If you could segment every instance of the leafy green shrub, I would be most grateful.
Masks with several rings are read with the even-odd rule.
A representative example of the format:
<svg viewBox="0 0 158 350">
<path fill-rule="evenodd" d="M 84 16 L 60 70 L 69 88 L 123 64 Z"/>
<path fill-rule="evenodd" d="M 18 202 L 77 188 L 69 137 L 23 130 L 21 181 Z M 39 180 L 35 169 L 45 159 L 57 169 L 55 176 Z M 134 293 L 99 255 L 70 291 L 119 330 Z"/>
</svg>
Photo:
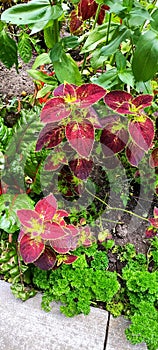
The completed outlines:
<svg viewBox="0 0 158 350">
<path fill-rule="evenodd" d="M 98 301 L 109 302 L 117 292 L 120 286 L 117 280 L 117 274 L 105 270 L 107 267 L 107 259 L 106 252 L 95 252 L 90 267 L 88 265 L 85 254 L 79 255 L 78 260 L 71 265 L 62 265 L 59 269 L 50 272 L 42 271 L 36 268 L 34 270 L 34 274 L 33 281 L 36 286 L 44 291 L 42 299 L 42 308 L 49 312 L 50 308 L 50 302 L 54 300 L 59 301 L 63 304 L 60 309 L 65 315 L 70 317 L 81 313 L 88 314 L 90 311 L 90 305 L 94 304 Z M 99 264 L 98 259 L 100 259 Z"/>
</svg>

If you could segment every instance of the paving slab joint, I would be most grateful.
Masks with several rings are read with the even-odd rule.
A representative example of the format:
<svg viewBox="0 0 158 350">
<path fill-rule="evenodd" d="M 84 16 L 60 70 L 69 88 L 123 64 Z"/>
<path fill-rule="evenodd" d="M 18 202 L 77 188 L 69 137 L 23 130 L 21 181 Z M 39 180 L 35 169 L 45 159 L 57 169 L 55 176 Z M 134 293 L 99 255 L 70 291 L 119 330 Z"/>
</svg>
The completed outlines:
<svg viewBox="0 0 158 350">
<path fill-rule="evenodd" d="M 105 337 L 103 350 L 106 350 L 108 337 L 110 322 L 110 312 L 108 312 L 107 325 L 106 323 Z"/>
</svg>

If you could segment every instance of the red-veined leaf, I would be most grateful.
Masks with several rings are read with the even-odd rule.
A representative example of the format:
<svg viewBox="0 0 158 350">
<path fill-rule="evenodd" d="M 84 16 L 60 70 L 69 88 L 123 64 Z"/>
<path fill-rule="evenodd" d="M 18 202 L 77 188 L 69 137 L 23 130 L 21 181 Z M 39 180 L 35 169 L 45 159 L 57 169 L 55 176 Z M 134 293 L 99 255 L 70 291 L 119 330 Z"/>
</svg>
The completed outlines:
<svg viewBox="0 0 158 350">
<path fill-rule="evenodd" d="M 54 240 L 50 242 L 50 244 L 55 251 L 60 254 L 64 254 L 69 252 L 71 245 L 71 235 L 65 235 L 63 238 Z"/>
<path fill-rule="evenodd" d="M 49 241 L 53 240 L 58 239 L 65 236 L 66 234 L 66 233 L 62 227 L 58 224 L 55 222 L 51 222 L 53 223 L 46 222 L 44 225 L 44 231 L 41 235 L 41 237 L 45 240 L 51 240 Z"/>
<path fill-rule="evenodd" d="M 22 258 L 26 264 L 28 263 L 32 263 L 40 257 L 40 256 L 43 252 L 45 248 L 45 246 L 43 242 L 39 242 L 39 240 L 33 239 L 28 235 L 27 234 L 23 236 L 23 237 L 20 241 L 20 254 L 22 257 Z"/>
<path fill-rule="evenodd" d="M 48 221 L 52 219 L 56 211 L 57 207 L 57 203 L 55 197 L 51 194 L 38 201 L 36 205 L 35 206 L 35 211 L 39 213 L 41 217 L 42 214 L 42 216 L 44 221 Z"/>
<path fill-rule="evenodd" d="M 106 92 L 106 90 L 99 86 L 95 84 L 84 84 L 76 88 L 77 101 L 80 102 L 80 107 L 83 108 L 89 107 L 98 101 L 105 96 Z"/>
<path fill-rule="evenodd" d="M 158 208 L 156 207 L 154 207 L 154 218 L 158 218 Z"/>
<path fill-rule="evenodd" d="M 124 91 L 115 90 L 106 94 L 104 98 L 104 102 L 112 109 L 118 112 L 118 113 L 125 114 L 130 114 L 130 105 L 129 103 L 131 102 L 132 98 L 131 94 L 128 93 Z"/>
<path fill-rule="evenodd" d="M 80 158 L 72 160 L 69 162 L 69 166 L 72 171 L 76 177 L 80 178 L 82 180 L 86 180 L 89 176 L 92 170 L 93 166 L 93 161 L 91 160 L 83 159 L 85 158 L 79 159 Z"/>
<path fill-rule="evenodd" d="M 46 103 L 41 112 L 41 116 L 40 117 L 42 122 L 45 123 L 50 123 L 59 121 L 69 116 L 71 112 L 70 108 L 66 105 L 64 98 L 60 97 L 55 97 L 51 99 Z"/>
<path fill-rule="evenodd" d="M 154 230 L 154 229 L 149 227 L 149 228 L 146 229 L 145 234 L 146 238 L 151 238 L 155 236 L 156 234 L 156 230 Z"/>
<path fill-rule="evenodd" d="M 98 6 L 96 2 L 93 0 L 80 0 L 79 4 L 78 5 L 78 10 L 79 16 L 81 16 L 83 21 L 88 19 L 94 16 L 96 12 Z"/>
<path fill-rule="evenodd" d="M 43 221 L 40 217 L 40 216 L 36 211 L 27 209 L 19 209 L 21 210 L 17 210 L 17 215 L 22 225 L 29 228 L 33 228 L 36 224 L 40 226 L 41 225 L 42 227 Z"/>
<path fill-rule="evenodd" d="M 158 148 L 155 148 L 152 152 L 149 158 L 149 164 L 151 168 L 153 168 L 158 167 Z"/>
<path fill-rule="evenodd" d="M 76 10 L 72 10 L 74 11 L 71 11 L 70 18 L 69 29 L 70 27 L 70 33 L 74 33 L 73 34 L 77 33 L 77 31 L 80 27 L 80 30 L 83 23 L 82 21 L 79 17 Z"/>
<path fill-rule="evenodd" d="M 57 88 L 54 89 L 53 93 L 56 98 L 58 96 L 63 97 L 65 95 L 64 92 L 64 84 L 60 84 Z M 69 85 L 73 88 L 75 89 L 77 86 L 74 84 L 67 84 Z"/>
<path fill-rule="evenodd" d="M 71 264 L 77 260 L 78 258 L 78 256 L 72 255 L 65 255 L 63 261 L 63 263 L 67 264 Z"/>
<path fill-rule="evenodd" d="M 103 127 L 102 126 L 99 118 L 97 113 L 93 107 L 89 107 L 88 109 L 88 113 L 86 114 L 86 118 L 94 127 L 99 129 Z"/>
<path fill-rule="evenodd" d="M 129 132 L 134 142 L 141 148 L 145 151 L 149 151 L 147 150 L 151 147 L 154 136 L 154 126 L 153 122 L 150 118 L 146 117 L 144 122 L 136 121 L 130 121 L 128 126 Z"/>
<path fill-rule="evenodd" d="M 57 259 L 56 260 L 56 255 L 51 248 L 47 247 L 46 246 L 44 251 L 39 258 L 35 261 L 34 260 L 34 265 L 43 270 L 48 270 L 53 269 L 54 265 L 55 266 Z"/>
<path fill-rule="evenodd" d="M 70 101 L 71 103 L 71 99 L 73 102 L 73 100 L 77 100 L 76 91 L 76 86 L 75 88 L 72 84 L 66 83 L 65 85 L 64 83 L 63 93 L 65 98 L 68 98 Z"/>
<path fill-rule="evenodd" d="M 18 237 L 18 242 L 20 242 L 24 235 L 28 233 L 27 232 L 26 228 L 22 227 L 21 227 Z"/>
<path fill-rule="evenodd" d="M 94 139 L 94 129 L 92 124 L 86 120 L 83 120 L 85 121 L 81 123 L 73 122 L 67 124 L 66 129 L 66 135 L 67 139 L 72 147 L 72 148 L 76 150 L 78 154 L 82 157 L 88 158 L 89 157 L 93 147 Z"/>
<path fill-rule="evenodd" d="M 145 153 L 146 152 L 142 149 L 136 144 L 132 141 L 128 144 L 128 145 L 126 149 L 126 154 L 127 158 L 131 165 L 135 166 L 136 168 L 143 157 Z"/>
<path fill-rule="evenodd" d="M 105 16 L 105 12 L 110 9 L 110 7 L 106 5 L 103 5 L 101 8 L 98 18 L 97 22 L 100 26 L 102 24 Z"/>
<path fill-rule="evenodd" d="M 102 150 L 106 157 L 110 157 L 119 152 L 123 150 L 127 143 L 129 135 L 128 134 L 127 129 L 126 131 L 123 127 L 119 130 L 113 131 L 113 127 L 117 124 L 109 125 L 109 126 L 107 125 L 106 127 L 102 132 L 101 136 L 100 141 L 102 144 Z"/>
<path fill-rule="evenodd" d="M 150 223 L 150 224 L 156 228 L 158 228 L 158 218 L 150 218 L 148 219 Z"/>
<path fill-rule="evenodd" d="M 57 148 L 49 155 L 48 156 L 45 161 L 44 169 L 48 171 L 53 171 L 58 169 L 61 165 L 62 164 L 67 164 L 67 162 L 68 162 L 64 152 L 60 150 Z"/>
<path fill-rule="evenodd" d="M 45 126 L 41 131 L 38 138 L 36 146 L 36 151 L 38 151 L 42 149 L 44 145 L 47 149 L 54 147 L 61 143 L 64 138 L 65 134 L 64 133 L 65 127 L 63 126 L 55 126 L 55 124 L 53 123 L 49 123 L 45 125 Z"/>
<path fill-rule="evenodd" d="M 145 107 L 150 106 L 153 99 L 153 96 L 148 94 L 144 95 L 140 95 L 135 98 L 132 100 L 132 104 L 136 105 L 134 106 L 141 108 L 139 109 L 144 109 Z"/>
</svg>

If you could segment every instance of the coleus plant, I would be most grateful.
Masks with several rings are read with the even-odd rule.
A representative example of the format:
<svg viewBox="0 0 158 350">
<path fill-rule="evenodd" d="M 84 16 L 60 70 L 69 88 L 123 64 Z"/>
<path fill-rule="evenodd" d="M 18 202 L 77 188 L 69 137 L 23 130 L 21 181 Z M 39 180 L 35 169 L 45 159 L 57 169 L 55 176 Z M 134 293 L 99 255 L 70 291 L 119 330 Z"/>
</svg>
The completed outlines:
<svg viewBox="0 0 158 350">
<path fill-rule="evenodd" d="M 92 0 L 80 0 L 78 4 L 77 10 L 73 10 L 71 13 L 70 25 L 70 29 L 71 33 L 73 33 L 77 32 L 78 29 L 82 27 L 83 22 L 86 20 L 94 17 L 97 16 L 96 21 L 100 26 L 103 22 L 105 15 L 106 11 L 109 10 L 109 6 L 102 4 L 98 4 L 96 1 Z"/>
<path fill-rule="evenodd" d="M 158 209 L 156 206 L 154 209 L 153 215 L 154 213 L 154 217 L 152 218 L 147 219 L 149 220 L 150 226 L 147 228 L 145 233 L 147 238 L 151 238 L 155 236 L 157 234 L 158 230 Z"/>
<path fill-rule="evenodd" d="M 19 245 L 19 252 L 26 264 L 31 263 L 44 270 L 55 268 L 62 262 L 67 264 L 71 263 L 77 259 L 77 256 L 71 254 L 71 251 L 75 250 L 80 244 L 85 245 L 91 245 L 92 241 L 91 233 L 89 227 L 77 227 L 66 223 L 65 218 L 69 215 L 67 211 L 57 209 L 57 202 L 53 194 L 49 194 L 48 196 L 38 201 L 34 210 L 24 209 L 17 210 L 17 215 L 21 225 L 21 227 L 18 239 Z"/>
<path fill-rule="evenodd" d="M 107 121 L 105 117 L 105 126 L 102 132 L 100 141 L 101 141 L 104 154 L 107 156 L 111 156 L 118 153 L 126 147 L 126 154 L 127 158 L 131 165 L 138 166 L 139 161 L 143 158 L 144 154 L 152 147 L 154 136 L 154 124 L 152 120 L 148 117 L 143 109 L 151 105 L 153 97 L 147 94 L 145 95 L 140 95 L 134 98 L 131 94 L 124 91 L 119 91 L 115 90 L 110 92 L 105 95 L 104 100 L 105 104 L 117 113 L 124 114 L 128 116 L 127 123 L 122 121 L 121 117 L 117 115 L 107 119 Z"/>
</svg>

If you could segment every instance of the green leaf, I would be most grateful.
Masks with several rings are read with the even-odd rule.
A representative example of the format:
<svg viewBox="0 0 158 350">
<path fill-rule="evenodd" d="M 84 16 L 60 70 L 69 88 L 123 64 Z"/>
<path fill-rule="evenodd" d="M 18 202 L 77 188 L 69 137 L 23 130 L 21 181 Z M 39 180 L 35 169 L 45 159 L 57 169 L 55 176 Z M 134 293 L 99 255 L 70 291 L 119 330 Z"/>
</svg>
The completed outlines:
<svg viewBox="0 0 158 350">
<path fill-rule="evenodd" d="M 31 70 L 27 70 L 27 71 L 33 79 L 40 81 L 41 81 L 50 85 L 54 85 L 52 86 L 56 85 L 56 81 L 55 77 L 46 75 L 46 74 L 40 71 L 35 70 L 33 69 L 29 69 Z"/>
<path fill-rule="evenodd" d="M 39 1 L 35 0 L 33 0 L 26 4 L 19 4 L 11 7 L 2 13 L 1 20 L 6 22 L 10 22 L 13 24 L 18 24 L 16 25 L 39 23 L 42 21 L 46 24 L 49 20 L 53 19 L 53 20 L 58 18 L 62 15 L 63 11 L 61 7 L 59 5 L 55 5 L 51 6 L 49 0 L 43 0 Z"/>
<path fill-rule="evenodd" d="M 50 64 L 51 62 L 51 60 L 48 53 L 43 53 L 39 55 L 38 55 L 36 59 L 35 60 L 34 65 L 33 63 L 32 69 L 34 69 L 34 70 L 40 66 L 46 64 Z"/>
<path fill-rule="evenodd" d="M 54 30 L 53 25 L 50 26 L 45 28 L 44 31 L 44 39 L 46 46 L 50 49 L 54 46 L 55 42 L 54 37 Z"/>
<path fill-rule="evenodd" d="M 20 226 L 20 225 L 16 212 L 19 209 L 34 209 L 34 202 L 25 194 L 14 195 L 8 194 L 4 194 L 0 196 L 0 210 L 1 214 L 0 223 L 0 228 L 4 230 L 9 233 L 14 233 Z"/>
<path fill-rule="evenodd" d="M 64 83 L 64 81 L 65 81 L 71 84 L 80 85 L 82 84 L 82 80 L 80 72 L 78 67 L 76 63 L 68 53 L 67 55 L 64 51 L 59 61 L 54 61 L 53 64 L 56 75 L 61 84 L 62 83 Z"/>
<path fill-rule="evenodd" d="M 118 72 L 118 76 L 121 81 L 125 84 L 130 85 L 132 87 L 134 87 L 134 78 L 132 72 L 133 71 L 125 71 L 123 72 Z"/>
<path fill-rule="evenodd" d="M 30 37 L 26 34 L 23 34 L 19 41 L 18 46 L 18 50 L 21 57 L 24 62 L 27 63 L 29 62 L 32 56 L 32 49 L 31 44 L 29 38 Z"/>
<path fill-rule="evenodd" d="M 141 34 L 137 44 L 136 50 L 133 57 L 132 66 L 133 73 L 137 81 L 146 81 L 152 78 L 157 71 L 158 69 L 158 35 L 155 35 L 157 34 L 150 30 L 145 33 L 146 34 Z"/>
<path fill-rule="evenodd" d="M 45 96 L 46 96 L 47 93 L 53 90 L 54 90 L 54 86 L 50 85 L 46 85 L 48 86 L 45 86 L 41 89 L 38 91 L 36 98 L 41 98 Z M 57 82 L 56 81 L 55 88 L 57 86 Z"/>
<path fill-rule="evenodd" d="M 126 39 L 130 37 L 131 33 L 131 32 L 127 27 L 123 26 L 122 25 L 121 30 L 119 27 L 119 30 L 117 29 L 114 36 L 114 39 L 110 41 L 111 42 L 107 45 L 102 47 L 100 51 L 101 55 L 109 56 L 115 53 L 117 50 L 120 44 Z"/>
<path fill-rule="evenodd" d="M 89 34 L 81 51 L 81 53 L 83 53 L 91 51 L 95 49 L 98 45 L 99 44 L 106 41 L 106 38 L 107 24 L 102 24 L 104 25 L 101 25 L 96 28 L 91 32 Z"/>
<path fill-rule="evenodd" d="M 7 68 L 9 69 L 15 64 L 17 68 L 18 66 L 17 49 L 17 47 L 16 42 L 4 31 L 6 30 L 2 30 L 0 33 L 0 59 Z"/>
<path fill-rule="evenodd" d="M 119 51 L 117 51 L 115 55 L 116 64 L 117 68 L 118 71 L 121 72 L 125 70 L 126 66 L 126 59 L 124 55 Z"/>
<path fill-rule="evenodd" d="M 151 26 L 154 30 L 158 31 L 158 9 L 157 9 L 153 12 L 152 17 L 153 21 L 151 21 Z"/>
<path fill-rule="evenodd" d="M 62 43 L 60 42 L 55 44 L 50 52 L 50 58 L 53 63 L 56 62 L 58 62 L 61 58 L 64 53 L 62 45 Z"/>
<path fill-rule="evenodd" d="M 65 49 L 72 49 L 78 46 L 79 45 L 78 38 L 79 37 L 75 36 L 71 35 L 72 36 L 67 36 L 61 39 L 61 41 Z"/>
<path fill-rule="evenodd" d="M 137 27 L 143 25 L 143 24 L 146 20 L 151 21 L 152 19 L 152 18 L 149 13 L 145 8 L 141 8 L 137 7 L 133 9 L 130 13 L 130 15 L 128 21 L 130 27 Z"/>
<path fill-rule="evenodd" d="M 109 89 L 115 85 L 119 83 L 118 75 L 117 70 L 116 68 L 113 68 L 99 76 L 98 78 L 94 77 L 90 80 L 94 83 L 106 89 Z"/>
</svg>

